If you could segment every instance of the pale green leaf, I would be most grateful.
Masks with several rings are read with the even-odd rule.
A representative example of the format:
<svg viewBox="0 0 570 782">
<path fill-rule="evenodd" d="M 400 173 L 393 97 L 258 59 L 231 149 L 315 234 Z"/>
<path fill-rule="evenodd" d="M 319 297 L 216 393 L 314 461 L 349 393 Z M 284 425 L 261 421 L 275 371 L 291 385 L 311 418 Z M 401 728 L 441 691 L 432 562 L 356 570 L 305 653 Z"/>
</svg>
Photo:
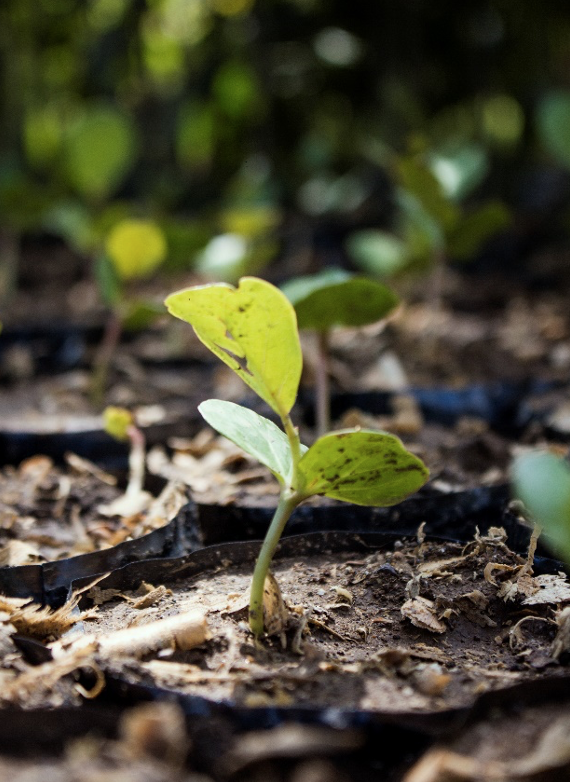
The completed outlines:
<svg viewBox="0 0 570 782">
<path fill-rule="evenodd" d="M 402 270 L 407 264 L 409 260 L 407 249 L 404 242 L 398 237 L 385 231 L 374 229 L 357 230 L 349 236 L 346 242 L 346 248 L 352 260 L 364 271 L 374 275 L 389 276 Z"/>
<path fill-rule="evenodd" d="M 211 399 L 200 404 L 198 408 L 207 423 L 270 469 L 273 473 L 284 481 L 290 480 L 292 469 L 291 451 L 287 437 L 284 432 L 271 421 L 248 409 L 227 401 Z"/>
<path fill-rule="evenodd" d="M 397 296 L 388 288 L 382 284 L 366 278 L 353 276 L 341 270 L 331 269 L 315 275 L 297 278 L 284 286 L 283 290 L 295 307 L 299 328 L 313 329 L 319 331 L 325 331 L 336 326 L 358 327 L 374 323 L 387 315 L 399 301 Z"/>
<path fill-rule="evenodd" d="M 441 228 L 445 232 L 454 228 L 459 219 L 459 211 L 457 207 L 446 195 L 440 182 L 428 167 L 421 159 L 414 157 L 400 159 L 398 166 L 398 171 L 400 182 L 404 190 L 413 195 L 420 203 L 425 211 Z"/>
<path fill-rule="evenodd" d="M 399 502 L 416 491 L 427 481 L 429 473 L 422 461 L 406 450 L 401 441 L 393 435 L 369 430 L 346 430 L 327 434 L 316 441 L 300 460 L 299 469 L 305 481 L 303 491 L 308 495 L 320 495 L 361 505 L 389 506 Z"/>
<path fill-rule="evenodd" d="M 294 309 L 284 294 L 268 282 L 252 277 L 243 277 L 237 288 L 223 283 L 192 287 L 172 294 L 164 302 L 171 314 L 191 324 L 202 342 L 217 356 L 230 367 L 281 417 L 285 417 L 293 406 L 297 393 L 302 367 L 302 357 Z"/>
<path fill-rule="evenodd" d="M 570 564 L 570 467 L 568 463 L 552 454 L 544 452 L 534 452 L 520 457 L 515 460 L 512 470 L 514 492 L 522 501 L 536 522 L 544 527 L 547 536 L 550 540 L 555 551 Z"/>
</svg>

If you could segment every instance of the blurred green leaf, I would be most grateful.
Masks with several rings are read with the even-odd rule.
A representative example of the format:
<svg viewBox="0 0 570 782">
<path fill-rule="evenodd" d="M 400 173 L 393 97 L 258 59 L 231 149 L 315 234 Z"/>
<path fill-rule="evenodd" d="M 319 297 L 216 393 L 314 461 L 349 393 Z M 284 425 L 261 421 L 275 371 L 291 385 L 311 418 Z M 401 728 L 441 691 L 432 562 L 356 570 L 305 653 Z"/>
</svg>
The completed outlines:
<svg viewBox="0 0 570 782">
<path fill-rule="evenodd" d="M 445 252 L 446 238 L 444 230 L 440 223 L 425 209 L 420 199 L 408 191 L 397 188 L 395 201 L 400 208 L 398 227 L 398 233 L 402 236 L 408 257 L 410 262 L 421 262 L 430 263 L 433 259 L 434 254 Z"/>
<path fill-rule="evenodd" d="M 121 284 L 114 265 L 107 255 L 102 254 L 95 260 L 95 276 L 100 294 L 104 304 L 110 308 L 114 308 L 120 299 L 121 293 Z"/>
<path fill-rule="evenodd" d="M 263 99 L 257 76 L 252 68 L 244 62 L 232 61 L 227 61 L 219 69 L 213 81 L 212 90 L 221 111 L 230 118 L 236 120 L 246 120 L 257 114 L 263 105 Z"/>
<path fill-rule="evenodd" d="M 111 436 L 120 441 L 128 440 L 128 430 L 134 423 L 134 418 L 132 413 L 125 408 L 114 406 L 107 406 L 103 412 L 103 422 L 104 430 Z"/>
<path fill-rule="evenodd" d="M 107 237 L 105 244 L 107 254 L 113 263 L 120 278 L 126 280 L 145 277 L 153 273 L 167 256 L 167 246 L 163 232 L 157 224 L 149 220 L 125 219 L 114 226 Z"/>
<path fill-rule="evenodd" d="M 330 269 L 314 275 L 294 279 L 281 287 L 295 308 L 299 328 L 325 331 L 336 326 L 358 327 L 374 323 L 387 315 L 399 302 L 398 297 L 387 287 L 370 279 L 353 276 L 339 269 Z"/>
<path fill-rule="evenodd" d="M 516 458 L 512 468 L 513 487 L 514 493 L 523 503 L 537 523 L 543 526 L 546 534 L 555 552 L 570 564 L 570 466 L 562 459 L 546 452 L 535 452 Z"/>
<path fill-rule="evenodd" d="M 84 205 L 77 201 L 66 200 L 56 203 L 44 216 L 42 223 L 45 229 L 63 238 L 71 247 L 80 252 L 85 253 L 92 252 L 95 244 L 95 234 L 93 222 L 90 212 Z"/>
<path fill-rule="evenodd" d="M 62 124 L 57 107 L 52 104 L 47 105 L 28 110 L 23 125 L 23 144 L 26 157 L 32 166 L 39 169 L 45 168 L 53 162 L 59 150 L 62 139 Z"/>
<path fill-rule="evenodd" d="M 220 214 L 220 222 L 225 233 L 238 234 L 247 238 L 254 238 L 275 230 L 279 224 L 281 217 L 279 210 L 272 206 L 252 204 L 248 206 L 238 206 L 226 209 Z"/>
<path fill-rule="evenodd" d="M 408 264 L 408 253 L 404 242 L 396 236 L 384 231 L 373 229 L 354 231 L 347 239 L 346 246 L 348 253 L 355 264 L 369 274 L 381 276 L 390 276 L 402 270 Z"/>
<path fill-rule="evenodd" d="M 398 160 L 397 169 L 402 188 L 417 200 L 426 214 L 439 224 L 443 232 L 447 232 L 455 227 L 459 219 L 460 214 L 458 209 L 445 194 L 444 190 L 439 180 L 422 160 L 415 157 L 409 157 Z"/>
<path fill-rule="evenodd" d="M 217 280 L 237 281 L 242 276 L 257 273 L 262 269 L 274 258 L 278 251 L 278 243 L 270 238 L 261 237 L 256 241 L 249 241 L 241 234 L 227 233 L 213 237 L 200 254 L 196 257 L 194 268 L 207 278 Z"/>
<path fill-rule="evenodd" d="M 189 169 L 198 168 L 209 166 L 214 155 L 216 142 L 216 120 L 214 111 L 211 105 L 197 101 L 191 101 L 184 104 L 179 112 L 176 129 L 176 152 L 177 158 L 181 165 Z"/>
<path fill-rule="evenodd" d="M 66 133 L 63 146 L 64 166 L 68 181 L 79 194 L 89 199 L 102 200 L 110 196 L 119 186 L 131 168 L 137 152 L 137 139 L 135 127 L 132 121 L 125 113 L 111 106 L 97 105 L 85 108 L 81 116 Z"/>
<path fill-rule="evenodd" d="M 554 158 L 558 162 L 570 170 L 570 91 L 564 90 L 557 90 L 549 93 L 541 102 L 537 110 L 536 119 L 538 133 L 541 141 L 545 148 Z"/>
<path fill-rule="evenodd" d="M 138 331 L 147 328 L 153 324 L 157 318 L 165 314 L 165 309 L 163 305 L 147 300 L 131 300 L 125 302 L 121 317 L 121 323 L 123 328 L 128 331 Z"/>
<path fill-rule="evenodd" d="M 451 199 L 461 200 L 471 193 L 485 178 L 489 169 L 489 161 L 485 150 L 481 145 L 468 144 L 447 152 L 435 152 L 429 155 L 429 168 L 439 182 L 446 196 Z"/>
<path fill-rule="evenodd" d="M 465 217 L 463 219 L 449 238 L 448 251 L 449 256 L 457 260 L 468 260 L 474 257 L 482 246 L 491 238 L 510 224 L 511 218 L 509 210 L 502 202 L 492 201 L 482 205 Z"/>
</svg>

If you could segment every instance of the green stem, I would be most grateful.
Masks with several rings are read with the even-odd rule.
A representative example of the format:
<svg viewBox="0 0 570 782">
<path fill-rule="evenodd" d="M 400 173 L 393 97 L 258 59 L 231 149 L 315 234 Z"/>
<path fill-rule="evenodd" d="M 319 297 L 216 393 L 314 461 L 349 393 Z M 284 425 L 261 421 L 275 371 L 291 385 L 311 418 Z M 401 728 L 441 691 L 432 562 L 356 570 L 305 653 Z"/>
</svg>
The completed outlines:
<svg viewBox="0 0 570 782">
<path fill-rule="evenodd" d="M 263 597 L 265 582 L 269 569 L 270 563 L 284 528 L 294 509 L 304 499 L 296 492 L 291 493 L 288 489 L 284 489 L 281 494 L 279 502 L 263 543 L 255 567 L 251 585 L 249 612 L 249 626 L 256 637 L 260 637 L 264 633 Z"/>
<path fill-rule="evenodd" d="M 291 483 L 290 489 L 294 490 L 298 490 L 297 479 L 298 481 L 298 465 L 302 455 L 301 453 L 300 440 L 297 428 L 294 426 L 289 414 L 282 418 L 282 423 L 290 445 L 293 465 Z"/>
<path fill-rule="evenodd" d="M 316 422 L 317 436 L 321 437 L 327 433 L 330 429 L 330 394 L 329 371 L 328 365 L 329 359 L 328 331 L 322 331 L 317 334 L 318 345 L 315 388 L 316 398 Z"/>
<path fill-rule="evenodd" d="M 113 310 L 108 317 L 105 327 L 104 334 L 93 361 L 91 384 L 91 400 L 94 405 L 98 406 L 102 405 L 106 390 L 109 370 L 113 357 L 121 338 L 122 330 L 122 321 L 120 315 Z"/>
</svg>

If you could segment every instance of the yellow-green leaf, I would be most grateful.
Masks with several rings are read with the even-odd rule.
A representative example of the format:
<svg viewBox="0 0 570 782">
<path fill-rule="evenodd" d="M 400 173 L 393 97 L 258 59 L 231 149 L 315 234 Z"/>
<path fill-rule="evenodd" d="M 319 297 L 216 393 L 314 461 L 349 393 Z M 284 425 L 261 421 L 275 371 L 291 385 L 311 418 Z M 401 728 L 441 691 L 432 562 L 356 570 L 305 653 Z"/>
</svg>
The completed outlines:
<svg viewBox="0 0 570 782">
<path fill-rule="evenodd" d="M 164 302 L 171 314 L 191 324 L 200 340 L 217 356 L 230 367 L 282 418 L 288 414 L 296 398 L 302 367 L 302 357 L 294 309 L 284 294 L 268 282 L 252 277 L 243 277 L 236 288 L 222 283 L 193 287 L 171 294 Z"/>
<path fill-rule="evenodd" d="M 167 252 L 166 240 L 160 227 L 152 221 L 147 220 L 125 219 L 116 224 L 110 232 L 106 241 L 106 251 L 121 279 L 126 280 L 143 277 L 152 273 L 165 259 Z"/>
<path fill-rule="evenodd" d="M 105 431 L 114 438 L 121 441 L 128 439 L 128 431 L 134 422 L 134 418 L 131 412 L 124 408 L 113 406 L 107 406 L 103 412 L 103 423 Z"/>
<path fill-rule="evenodd" d="M 408 451 L 397 437 L 382 432 L 367 430 L 345 430 L 327 434 L 316 441 L 300 460 L 299 469 L 304 478 L 303 492 L 306 496 L 320 495 L 361 505 L 386 506 L 396 504 L 419 489 L 428 479 L 429 473 L 423 462 Z"/>
</svg>

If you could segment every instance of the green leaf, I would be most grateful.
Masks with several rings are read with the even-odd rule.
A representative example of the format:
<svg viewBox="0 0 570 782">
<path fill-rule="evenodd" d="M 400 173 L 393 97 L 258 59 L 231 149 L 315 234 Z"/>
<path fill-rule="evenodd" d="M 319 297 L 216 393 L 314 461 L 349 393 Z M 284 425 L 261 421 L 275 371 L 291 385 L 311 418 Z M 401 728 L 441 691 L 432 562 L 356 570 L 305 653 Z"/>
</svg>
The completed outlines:
<svg viewBox="0 0 570 782">
<path fill-rule="evenodd" d="M 200 340 L 217 356 L 232 369 L 282 418 L 288 415 L 296 398 L 302 367 L 302 357 L 294 309 L 284 294 L 268 282 L 252 277 L 243 277 L 237 288 L 223 283 L 192 287 L 172 294 L 164 301 L 170 313 L 191 324 Z"/>
<path fill-rule="evenodd" d="M 347 250 L 354 263 L 367 273 L 383 276 L 387 276 L 397 273 L 405 267 L 409 260 L 405 243 L 398 237 L 387 232 L 375 229 L 367 229 L 354 232 L 348 238 L 346 244 Z"/>
<path fill-rule="evenodd" d="M 570 466 L 563 460 L 550 453 L 542 452 L 534 452 L 517 458 L 514 463 L 512 473 L 514 493 L 518 496 L 538 524 L 543 525 L 554 550 L 570 564 Z"/>
<path fill-rule="evenodd" d="M 95 276 L 102 301 L 108 307 L 113 308 L 120 301 L 122 287 L 115 268 L 113 264 L 106 254 L 102 254 L 97 259 L 95 263 Z"/>
<path fill-rule="evenodd" d="M 560 163 L 570 170 L 570 91 L 564 90 L 552 90 L 539 105 L 536 118 L 538 134 L 546 150 Z"/>
<path fill-rule="evenodd" d="M 298 278 L 283 286 L 283 291 L 295 307 L 299 328 L 304 328 L 325 331 L 336 326 L 361 326 L 376 322 L 387 315 L 400 300 L 387 286 L 363 277 L 355 277 L 339 269 L 330 269 L 315 275 Z"/>
<path fill-rule="evenodd" d="M 485 178 L 489 169 L 489 161 L 485 149 L 479 145 L 473 144 L 465 144 L 451 151 L 445 152 L 433 152 L 429 157 L 429 168 L 439 182 L 446 196 L 452 199 L 459 200 L 463 199 L 473 191 Z"/>
<path fill-rule="evenodd" d="M 165 259 L 167 252 L 166 240 L 160 227 L 154 222 L 150 220 L 132 219 L 123 219 L 110 230 L 105 243 L 107 254 L 113 263 L 119 277 L 123 280 L 128 280 L 150 276 Z"/>
<path fill-rule="evenodd" d="M 398 172 L 401 184 L 404 190 L 413 195 L 421 204 L 426 213 L 439 224 L 442 230 L 446 232 L 454 227 L 459 219 L 459 211 L 456 205 L 446 197 L 442 186 L 437 178 L 422 160 L 412 157 L 400 159 L 398 166 Z"/>
<path fill-rule="evenodd" d="M 398 231 L 403 238 L 409 262 L 426 259 L 431 260 L 434 253 L 444 251 L 446 243 L 445 233 L 441 225 L 424 207 L 421 201 L 412 193 L 402 188 L 397 188 L 395 194 L 396 203 L 400 210 Z"/>
<path fill-rule="evenodd" d="M 462 220 L 450 237 L 448 248 L 449 255 L 456 260 L 468 260 L 476 254 L 483 244 L 501 230 L 508 226 L 511 220 L 510 212 L 505 205 L 498 201 L 493 201 L 482 205 Z"/>
<path fill-rule="evenodd" d="M 121 313 L 121 319 L 122 327 L 128 331 L 139 331 L 147 328 L 155 322 L 157 318 L 164 315 L 164 308 L 162 304 L 159 304 L 151 300 L 130 299 L 124 303 L 124 307 Z"/>
<path fill-rule="evenodd" d="M 69 131 L 64 143 L 64 165 L 69 182 L 82 196 L 98 200 L 104 200 L 118 188 L 134 162 L 137 146 L 136 129 L 130 117 L 112 106 L 96 105 L 87 108 L 80 118 Z"/>
<path fill-rule="evenodd" d="M 316 441 L 300 460 L 299 469 L 305 480 L 303 491 L 308 495 L 322 495 L 332 498 L 361 505 L 389 506 L 397 503 L 420 488 L 428 479 L 429 473 L 422 461 L 406 450 L 401 441 L 396 436 L 369 430 L 346 430 L 327 434 Z"/>
<path fill-rule="evenodd" d="M 278 477 L 285 482 L 291 479 L 292 467 L 291 450 L 286 434 L 271 421 L 250 410 L 230 402 L 214 399 L 210 399 L 200 404 L 198 408 L 207 423 L 270 469 Z"/>
</svg>

